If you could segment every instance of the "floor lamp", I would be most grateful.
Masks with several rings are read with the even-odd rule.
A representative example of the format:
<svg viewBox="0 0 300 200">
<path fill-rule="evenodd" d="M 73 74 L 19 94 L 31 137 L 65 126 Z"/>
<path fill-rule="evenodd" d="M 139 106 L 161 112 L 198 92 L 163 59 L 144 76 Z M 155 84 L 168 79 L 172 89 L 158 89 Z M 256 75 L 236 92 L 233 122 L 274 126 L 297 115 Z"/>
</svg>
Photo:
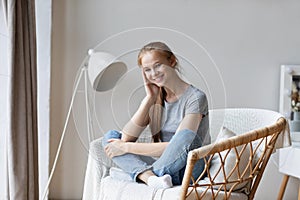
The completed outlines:
<svg viewBox="0 0 300 200">
<path fill-rule="evenodd" d="M 84 78 L 84 82 L 85 88 L 84 87 L 85 101 L 86 110 L 87 130 L 89 143 L 92 140 L 93 136 L 90 130 L 90 110 L 88 102 L 88 84 L 91 84 L 94 90 L 100 92 L 107 91 L 114 88 L 120 78 L 126 73 L 127 69 L 125 63 L 119 60 L 114 56 L 106 52 L 96 52 L 93 50 L 89 50 L 88 53 L 87 62 L 84 62 L 84 65 L 79 69 L 80 71 L 74 86 L 73 92 L 67 115 L 64 126 L 63 130 L 54 161 L 49 177 L 46 187 L 45 187 L 42 199 L 43 200 L 47 197 L 48 193 L 49 186 L 53 176 L 59 156 L 69 120 L 75 97 L 78 86 L 82 78 Z"/>
</svg>

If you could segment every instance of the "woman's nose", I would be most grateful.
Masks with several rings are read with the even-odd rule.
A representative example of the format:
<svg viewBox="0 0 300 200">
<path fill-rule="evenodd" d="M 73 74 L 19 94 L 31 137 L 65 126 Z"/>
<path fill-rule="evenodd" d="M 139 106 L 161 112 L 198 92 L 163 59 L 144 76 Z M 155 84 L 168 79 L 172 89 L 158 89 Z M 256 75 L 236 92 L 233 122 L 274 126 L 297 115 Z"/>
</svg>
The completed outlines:
<svg viewBox="0 0 300 200">
<path fill-rule="evenodd" d="M 154 67 L 151 71 L 151 75 L 153 76 L 157 75 L 158 71 L 157 73 L 158 70 L 155 68 Z"/>
</svg>

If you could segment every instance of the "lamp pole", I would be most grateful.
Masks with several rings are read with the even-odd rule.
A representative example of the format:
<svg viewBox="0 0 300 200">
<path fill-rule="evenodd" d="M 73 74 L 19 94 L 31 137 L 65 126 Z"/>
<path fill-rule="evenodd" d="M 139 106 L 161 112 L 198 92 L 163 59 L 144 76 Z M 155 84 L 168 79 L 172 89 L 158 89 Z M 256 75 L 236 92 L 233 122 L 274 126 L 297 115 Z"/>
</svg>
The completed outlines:
<svg viewBox="0 0 300 200">
<path fill-rule="evenodd" d="M 59 143 L 52 168 L 49 177 L 46 187 L 45 187 L 42 199 L 43 200 L 47 197 L 49 186 L 53 176 L 61 149 L 64 138 L 66 133 L 66 129 L 69 121 L 71 112 L 74 102 L 75 97 L 78 87 L 83 75 L 84 75 L 84 93 L 86 112 L 86 119 L 88 136 L 88 140 L 89 144 L 94 138 L 94 135 L 92 129 L 92 124 L 91 115 L 88 91 L 89 87 L 88 81 L 90 80 L 92 84 L 93 89 L 100 92 L 110 90 L 115 85 L 117 81 L 127 70 L 126 65 L 122 62 L 116 60 L 114 56 L 108 53 L 103 52 L 99 52 L 95 53 L 93 49 L 88 50 L 89 57 L 88 55 L 81 66 L 79 75 L 76 81 L 75 79 L 75 85 L 72 96 L 64 126 L 62 134 Z M 107 84 L 103 84 L 104 87 L 98 88 L 100 79 L 107 76 L 115 76 L 118 78 L 104 79 Z"/>
<path fill-rule="evenodd" d="M 90 143 L 92 140 L 92 138 L 95 138 L 91 135 L 90 122 L 91 122 L 90 117 L 90 113 L 88 97 L 88 76 L 87 71 L 88 73 L 87 69 L 88 71 L 87 65 L 85 65 L 82 70 L 84 71 L 85 93 L 86 115 L 87 124 L 88 140 Z"/>
<path fill-rule="evenodd" d="M 70 118 L 71 112 L 74 102 L 77 90 L 83 74 L 84 74 L 85 88 L 85 94 L 86 114 L 87 122 L 88 138 L 89 142 L 91 141 L 90 124 L 89 126 L 90 118 L 90 114 L 88 98 L 88 92 L 87 90 L 88 86 L 88 82 L 87 71 L 88 69 L 86 61 L 84 65 L 80 70 L 80 73 L 76 82 L 75 81 L 75 85 L 71 99 L 71 100 L 68 111 L 63 130 L 58 147 L 54 161 L 48 180 L 47 184 L 44 190 L 43 197 L 42 195 L 42 200 L 45 200 L 46 196 L 47 198 L 49 186 L 53 177 L 54 172 L 58 161 L 58 157 L 59 157 L 63 141 L 66 133 L 66 129 Z"/>
</svg>

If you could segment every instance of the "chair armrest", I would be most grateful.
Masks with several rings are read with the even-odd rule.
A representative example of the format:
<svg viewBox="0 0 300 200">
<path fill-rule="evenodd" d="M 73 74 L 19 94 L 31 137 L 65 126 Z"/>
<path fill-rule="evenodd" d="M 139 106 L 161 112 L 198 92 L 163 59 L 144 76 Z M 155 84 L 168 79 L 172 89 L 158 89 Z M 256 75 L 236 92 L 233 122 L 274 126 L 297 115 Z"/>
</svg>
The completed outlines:
<svg viewBox="0 0 300 200">
<path fill-rule="evenodd" d="M 109 169 L 113 166 L 115 166 L 111 160 L 106 154 L 102 146 L 102 137 L 91 142 L 90 145 L 89 151 L 88 160 L 85 177 L 83 195 L 83 199 L 89 200 L 92 199 L 98 199 L 101 183 L 102 178 L 103 178 L 109 175 Z"/>
<path fill-rule="evenodd" d="M 201 198 L 208 191 L 212 191 L 213 198 L 217 198 L 220 191 L 225 191 L 226 195 L 223 199 L 229 199 L 232 192 L 237 190 L 237 186 L 241 184 L 248 185 L 250 192 L 247 194 L 249 199 L 253 199 L 254 195 L 269 159 L 272 153 L 279 134 L 283 132 L 287 123 L 284 118 L 280 118 L 277 122 L 272 125 L 258 129 L 236 136 L 228 138 L 223 140 L 191 151 L 188 156 L 187 164 L 182 185 L 181 199 L 185 199 L 187 197 L 193 192 L 197 193 L 197 196 Z M 196 162 L 198 159 L 203 159 L 205 163 L 205 168 L 202 174 L 198 177 L 192 177 L 192 172 Z M 216 174 L 212 175 L 211 172 L 211 165 L 213 160 L 219 159 L 219 164 Z M 244 168 L 241 169 L 240 164 L 244 154 L 247 154 L 245 164 L 243 164 Z M 197 191 L 197 187 L 206 187 L 205 191 L 198 195 Z M 226 170 L 228 163 L 233 164 L 232 169 Z M 234 161 L 228 161 L 228 158 L 233 156 L 229 154 L 233 152 Z M 220 174 L 223 179 L 218 181 L 216 178 Z M 206 182 L 201 180 L 205 178 Z"/>
<path fill-rule="evenodd" d="M 84 185 L 83 196 L 83 200 L 95 200 L 99 198 L 101 187 L 101 181 L 104 177 L 109 176 L 110 168 L 113 167 L 117 167 L 112 161 L 106 154 L 102 146 L 102 141 L 103 137 L 102 137 L 95 140 L 90 143 L 88 161 L 85 178 Z M 151 142 L 152 138 L 151 133 L 148 127 L 143 132 L 139 138 L 137 142 Z"/>
</svg>

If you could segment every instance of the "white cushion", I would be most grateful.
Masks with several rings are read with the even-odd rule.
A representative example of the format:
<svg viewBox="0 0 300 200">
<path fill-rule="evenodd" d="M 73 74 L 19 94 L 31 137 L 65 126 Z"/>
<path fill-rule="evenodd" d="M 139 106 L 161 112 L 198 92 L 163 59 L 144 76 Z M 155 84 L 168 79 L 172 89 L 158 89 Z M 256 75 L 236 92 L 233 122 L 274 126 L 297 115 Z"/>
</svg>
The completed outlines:
<svg viewBox="0 0 300 200">
<path fill-rule="evenodd" d="M 163 200 L 169 200 L 178 199 L 181 191 L 181 186 L 175 186 L 171 188 L 167 189 L 155 189 L 150 187 L 145 184 L 128 181 L 117 180 L 109 176 L 101 179 L 101 186 L 99 199 L 104 200 Z M 232 192 L 230 198 L 232 200 L 246 200 L 249 198 L 244 193 L 236 192 Z M 200 186 L 197 190 L 198 194 L 205 191 L 207 192 L 201 200 L 212 200 L 212 190 L 206 191 L 205 188 Z M 223 191 L 220 191 L 219 195 L 216 198 L 216 200 L 223 200 L 227 194 Z M 195 200 L 197 196 L 194 190 L 191 195 L 186 200 Z M 216 193 L 218 191 L 213 191 Z"/>
<path fill-rule="evenodd" d="M 211 164 L 210 170 L 210 175 L 213 180 L 214 178 L 214 182 L 224 182 L 224 174 L 222 169 L 220 170 L 221 163 L 221 159 L 217 153 L 213 158 Z M 224 171 L 227 177 L 230 174 L 235 165 L 237 160 L 237 156 L 234 150 L 235 149 L 231 149 L 227 156 L 224 167 Z M 250 148 L 248 144 L 242 155 L 240 158 L 239 168 L 240 174 L 242 174 L 246 168 L 247 166 L 250 154 Z M 236 134 L 227 128 L 226 127 L 222 127 L 217 138 L 216 142 L 217 142 L 221 141 L 230 137 L 236 136 Z M 237 168 L 236 168 L 233 173 L 228 180 L 236 180 L 238 177 L 238 173 Z M 242 188 L 246 185 L 246 181 L 245 183 L 241 183 L 236 186 L 234 190 L 237 190 Z M 229 150 L 225 150 L 220 153 L 223 161 L 228 151 Z M 200 183 L 209 183 L 209 178 L 207 177 L 200 181 Z M 232 186 L 234 184 L 227 184 L 225 189 L 229 190 Z M 242 147 L 243 146 L 238 146 L 237 148 L 237 152 L 241 153 Z M 250 172 L 249 168 L 244 176 L 249 176 Z M 215 188 L 219 187 L 220 186 L 216 186 Z"/>
</svg>

